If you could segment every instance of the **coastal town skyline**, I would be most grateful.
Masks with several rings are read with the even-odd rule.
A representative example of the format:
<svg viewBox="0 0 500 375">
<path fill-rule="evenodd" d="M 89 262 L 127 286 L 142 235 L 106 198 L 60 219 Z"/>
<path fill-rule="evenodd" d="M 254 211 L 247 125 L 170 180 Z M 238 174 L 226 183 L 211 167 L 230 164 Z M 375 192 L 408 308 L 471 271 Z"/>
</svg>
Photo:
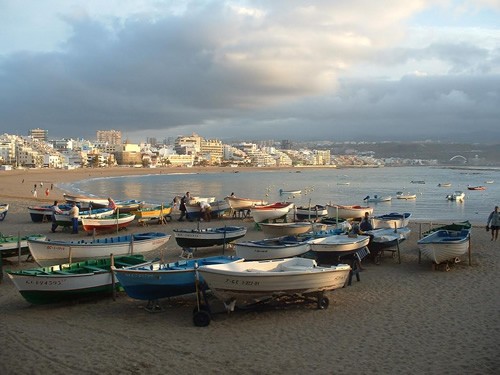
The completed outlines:
<svg viewBox="0 0 500 375">
<path fill-rule="evenodd" d="M 105 2 L 55 1 L 40 3 L 6 0 L 0 13 L 0 70 L 2 77 L 0 109 L 2 131 L 13 134 L 27 134 L 29 129 L 44 128 L 54 137 L 92 138 L 98 129 L 122 129 L 125 138 L 138 143 L 148 135 L 162 139 L 195 133 L 229 142 L 236 139 L 261 140 L 270 139 L 298 141 L 426 141 L 487 143 L 500 138 L 498 123 L 500 95 L 500 29 L 497 21 L 500 17 L 500 4 L 494 1 L 449 0 L 408 3 L 392 0 L 381 3 L 359 0 L 347 3 L 314 1 L 304 4 L 296 2 L 225 1 L 181 2 L 164 1 L 146 2 L 132 0 Z"/>
</svg>

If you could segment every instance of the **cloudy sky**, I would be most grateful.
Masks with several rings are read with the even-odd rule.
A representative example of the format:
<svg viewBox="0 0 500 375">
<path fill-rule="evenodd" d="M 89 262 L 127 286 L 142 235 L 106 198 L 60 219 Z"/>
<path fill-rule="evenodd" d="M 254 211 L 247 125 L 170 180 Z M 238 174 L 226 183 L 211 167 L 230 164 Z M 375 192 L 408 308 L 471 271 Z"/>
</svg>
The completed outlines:
<svg viewBox="0 0 500 375">
<path fill-rule="evenodd" d="M 283 0 L 229 1 L 135 0 L 0 0 L 0 133 L 27 135 L 30 128 L 48 129 L 50 138 L 68 137 L 94 139 L 96 130 L 117 129 L 132 141 L 138 142 L 150 137 L 161 139 L 195 132 L 206 138 L 259 140 L 268 139 L 353 141 L 422 140 L 500 142 L 500 0 L 327 0 L 313 1 Z"/>
</svg>

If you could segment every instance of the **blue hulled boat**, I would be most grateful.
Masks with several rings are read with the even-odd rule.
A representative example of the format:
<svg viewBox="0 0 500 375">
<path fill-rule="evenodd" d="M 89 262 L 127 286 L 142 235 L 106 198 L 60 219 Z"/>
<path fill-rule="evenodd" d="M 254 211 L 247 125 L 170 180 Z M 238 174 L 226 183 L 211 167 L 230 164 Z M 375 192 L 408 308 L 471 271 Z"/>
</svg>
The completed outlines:
<svg viewBox="0 0 500 375">
<path fill-rule="evenodd" d="M 156 261 L 146 264 L 118 269 L 113 269 L 116 277 L 127 294 L 132 298 L 143 300 L 155 300 L 192 293 L 196 292 L 195 281 L 195 270 L 201 266 L 227 263 L 241 261 L 244 259 L 232 256 L 214 256 L 205 258 L 184 260 L 171 263 L 164 263 L 160 261 Z"/>
</svg>

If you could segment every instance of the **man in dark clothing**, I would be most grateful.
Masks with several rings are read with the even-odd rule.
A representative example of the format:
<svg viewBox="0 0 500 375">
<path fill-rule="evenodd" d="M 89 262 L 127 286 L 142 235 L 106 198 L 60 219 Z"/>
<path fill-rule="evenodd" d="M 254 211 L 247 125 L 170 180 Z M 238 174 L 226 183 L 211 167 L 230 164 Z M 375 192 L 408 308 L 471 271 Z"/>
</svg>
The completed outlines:
<svg viewBox="0 0 500 375">
<path fill-rule="evenodd" d="M 178 221 L 184 221 L 184 217 L 186 217 L 188 220 L 189 218 L 189 217 L 186 211 L 186 203 L 189 202 L 190 198 L 190 194 L 189 192 L 185 192 L 187 193 L 181 198 L 180 202 L 179 209 L 181 213 L 179 218 Z"/>
</svg>

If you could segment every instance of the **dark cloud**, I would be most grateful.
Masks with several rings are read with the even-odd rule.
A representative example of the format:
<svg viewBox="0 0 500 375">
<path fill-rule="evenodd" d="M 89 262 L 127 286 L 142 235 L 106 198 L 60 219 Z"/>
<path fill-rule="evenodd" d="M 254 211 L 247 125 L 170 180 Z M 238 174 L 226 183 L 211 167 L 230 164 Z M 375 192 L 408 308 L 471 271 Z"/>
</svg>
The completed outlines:
<svg viewBox="0 0 500 375">
<path fill-rule="evenodd" d="M 282 14 L 269 7 L 267 17 L 232 13 L 215 1 L 207 7 L 199 7 L 182 16 L 166 16 L 154 19 L 136 18 L 117 24 L 103 24 L 87 17 L 65 20 L 72 28 L 72 35 L 56 53 L 17 53 L 0 59 L 0 120 L 2 131 L 23 134 L 36 127 L 48 129 L 50 137 L 82 137 L 93 139 L 98 129 L 120 129 L 136 141 L 195 131 L 206 137 L 260 139 L 398 140 L 427 139 L 488 141 L 500 138 L 498 129 L 500 77 L 493 74 L 496 56 L 484 48 L 465 43 L 448 44 L 438 43 L 419 49 L 397 49 L 381 52 L 365 43 L 366 35 L 342 36 L 340 25 L 309 30 L 310 23 L 294 8 Z M 353 64 L 378 55 L 378 63 L 397 66 L 410 61 L 438 60 L 450 66 L 450 76 L 406 76 L 399 80 L 379 79 L 341 79 L 341 72 Z M 294 27 L 285 27 L 294 19 L 301 19 Z M 316 11 L 308 16 L 315 20 Z"/>
</svg>

